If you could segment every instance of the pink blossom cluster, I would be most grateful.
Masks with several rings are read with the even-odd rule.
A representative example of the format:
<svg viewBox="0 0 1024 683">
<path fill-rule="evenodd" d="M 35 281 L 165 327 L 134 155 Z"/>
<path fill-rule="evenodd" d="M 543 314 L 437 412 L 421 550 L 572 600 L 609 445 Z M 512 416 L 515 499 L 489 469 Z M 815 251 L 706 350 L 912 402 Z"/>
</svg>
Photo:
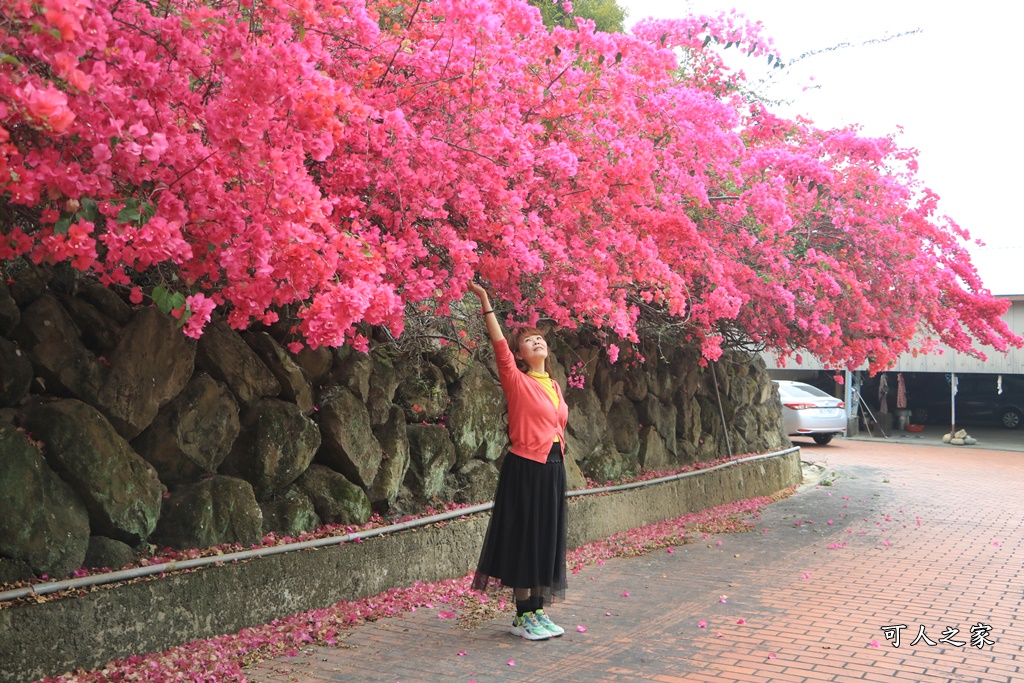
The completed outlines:
<svg viewBox="0 0 1024 683">
<path fill-rule="evenodd" d="M 515 318 L 532 324 L 542 316 L 568 327 L 589 323 L 628 343 L 635 342 L 641 311 L 677 322 L 706 360 L 717 360 L 735 331 L 784 355 L 803 347 L 833 368 L 866 361 L 878 369 L 909 348 L 921 329 L 959 350 L 1022 343 L 999 318 L 1007 306 L 985 290 L 963 246 L 969 233 L 936 212 L 937 197 L 917 180 L 915 152 L 898 146 L 894 137 L 862 138 L 855 129 L 820 130 L 807 121 L 782 119 L 745 93 L 742 73 L 725 67 L 723 50 L 741 50 L 752 59 L 779 60 L 758 26 L 733 15 L 640 22 L 631 35 L 599 33 L 586 21 L 576 30 L 544 28 L 537 10 L 518 0 L 326 0 L 220 3 L 192 0 L 156 5 L 138 0 L 11 0 L 0 24 L 0 191 L 16 217 L 0 227 L 0 260 L 26 255 L 38 262 L 62 262 L 128 289 L 162 280 L 187 297 L 177 314 L 194 337 L 217 310 L 236 328 L 288 318 L 296 344 L 367 347 L 362 322 L 402 334 L 406 308 L 430 300 L 443 315 L 477 271 L 500 297 L 516 302 Z"/>
</svg>

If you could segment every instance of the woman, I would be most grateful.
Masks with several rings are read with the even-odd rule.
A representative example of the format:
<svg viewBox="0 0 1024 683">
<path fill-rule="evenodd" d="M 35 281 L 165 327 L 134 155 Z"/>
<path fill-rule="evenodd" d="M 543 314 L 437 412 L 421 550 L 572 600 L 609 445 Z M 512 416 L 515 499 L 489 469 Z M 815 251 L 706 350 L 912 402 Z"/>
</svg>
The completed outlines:
<svg viewBox="0 0 1024 683">
<path fill-rule="evenodd" d="M 517 614 L 513 622 L 512 633 L 528 640 L 542 640 L 565 633 L 544 612 L 545 599 L 564 598 L 566 583 L 566 478 L 563 459 L 568 410 L 558 385 L 552 381 L 549 372 L 548 348 L 542 332 L 535 328 L 520 329 L 506 342 L 485 290 L 472 282 L 468 287 L 480 300 L 489 335 L 493 345 L 501 384 L 508 403 L 508 428 L 511 445 L 501 469 L 492 513 L 473 584 L 474 589 L 484 591 L 491 577 L 514 589 Z"/>
</svg>

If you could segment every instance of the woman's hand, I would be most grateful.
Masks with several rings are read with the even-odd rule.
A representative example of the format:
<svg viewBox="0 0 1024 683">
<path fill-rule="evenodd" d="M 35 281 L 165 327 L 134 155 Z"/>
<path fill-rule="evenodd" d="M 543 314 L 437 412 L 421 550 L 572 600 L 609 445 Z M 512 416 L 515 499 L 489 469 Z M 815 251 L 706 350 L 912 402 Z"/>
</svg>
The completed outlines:
<svg viewBox="0 0 1024 683">
<path fill-rule="evenodd" d="M 476 295 L 480 301 L 482 308 L 481 312 L 483 315 L 490 339 L 494 342 L 500 341 L 504 338 L 502 334 L 501 329 L 491 305 L 488 294 L 485 288 L 471 279 L 467 284 L 467 289 Z"/>
<path fill-rule="evenodd" d="M 483 302 L 484 300 L 488 298 L 488 294 L 484 288 L 473 280 L 471 280 L 468 284 L 467 288 L 474 294 Z"/>
</svg>

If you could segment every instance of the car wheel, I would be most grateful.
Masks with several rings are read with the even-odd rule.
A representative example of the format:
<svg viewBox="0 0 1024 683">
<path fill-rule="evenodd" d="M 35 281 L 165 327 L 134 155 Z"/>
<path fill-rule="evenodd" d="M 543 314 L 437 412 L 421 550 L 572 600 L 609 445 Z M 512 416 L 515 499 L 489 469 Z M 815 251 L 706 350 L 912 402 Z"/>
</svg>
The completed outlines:
<svg viewBox="0 0 1024 683">
<path fill-rule="evenodd" d="M 1017 409 L 1009 408 L 1003 411 L 1000 417 L 1000 422 L 1005 428 L 1012 429 L 1016 429 L 1021 425 L 1022 419 L 1021 413 Z"/>
<path fill-rule="evenodd" d="M 833 438 L 834 434 L 816 434 L 811 436 L 815 443 L 819 445 L 827 445 Z"/>
</svg>

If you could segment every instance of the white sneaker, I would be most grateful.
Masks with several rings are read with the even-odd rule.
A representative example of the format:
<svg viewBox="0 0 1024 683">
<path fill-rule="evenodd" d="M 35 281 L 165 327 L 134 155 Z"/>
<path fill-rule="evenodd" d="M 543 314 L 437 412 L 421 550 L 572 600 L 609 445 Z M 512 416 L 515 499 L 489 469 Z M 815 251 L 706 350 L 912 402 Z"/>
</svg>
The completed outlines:
<svg viewBox="0 0 1024 683">
<path fill-rule="evenodd" d="M 515 616 L 511 630 L 512 634 L 528 640 L 545 640 L 552 637 L 552 633 L 546 628 L 539 623 L 533 613 L 525 613 L 523 616 Z"/>
<path fill-rule="evenodd" d="M 544 613 L 543 609 L 538 609 L 533 613 L 536 621 L 550 633 L 554 637 L 562 636 L 565 632 L 564 629 L 556 624 Z"/>
</svg>

